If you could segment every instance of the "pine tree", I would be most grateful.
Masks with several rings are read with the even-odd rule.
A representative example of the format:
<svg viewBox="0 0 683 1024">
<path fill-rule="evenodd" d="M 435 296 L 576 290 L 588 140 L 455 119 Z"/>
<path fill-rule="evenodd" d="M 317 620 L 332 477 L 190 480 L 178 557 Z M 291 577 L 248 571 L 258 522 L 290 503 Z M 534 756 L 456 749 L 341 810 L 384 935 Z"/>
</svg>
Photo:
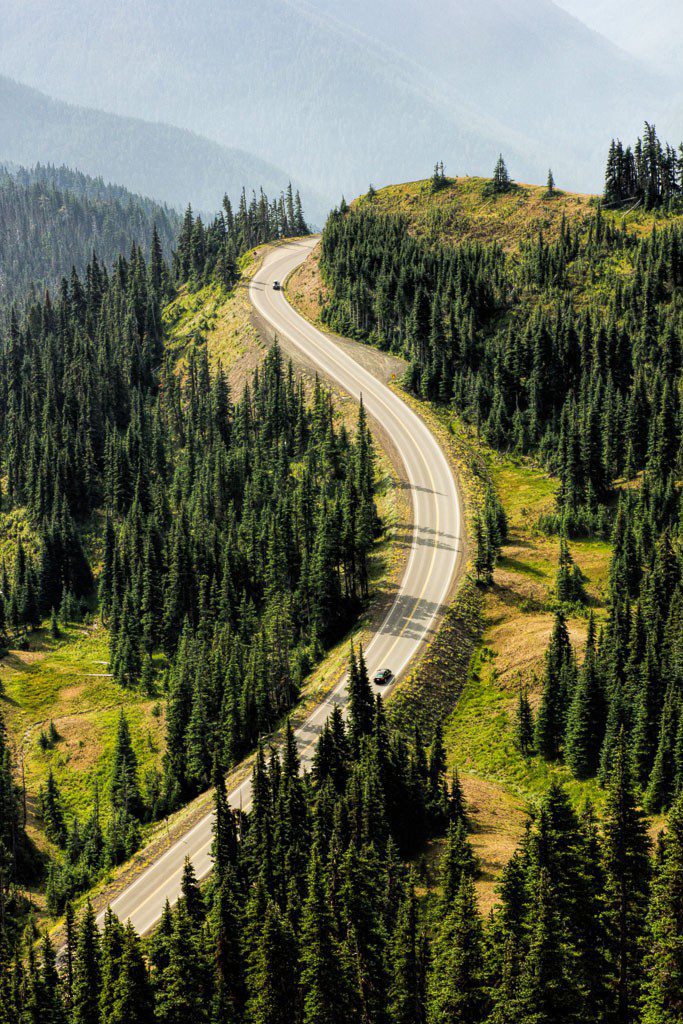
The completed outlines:
<svg viewBox="0 0 683 1024">
<path fill-rule="evenodd" d="M 643 976 L 642 953 L 650 878 L 649 841 L 646 822 L 635 800 L 626 742 L 623 731 L 618 743 L 609 785 L 603 830 L 603 852 L 606 877 L 606 918 L 609 945 L 612 953 L 612 1006 L 610 1011 L 619 1024 L 627 1024 L 637 1018 Z"/>
<path fill-rule="evenodd" d="M 215 815 L 213 829 L 213 841 L 212 852 L 217 883 L 220 888 L 229 866 L 233 865 L 237 858 L 237 833 L 234 815 L 228 801 L 224 777 L 216 757 L 214 761 L 213 775 Z"/>
<path fill-rule="evenodd" d="M 578 995 L 573 979 L 568 952 L 563 942 L 562 929 L 553 905 L 553 892 L 546 874 L 542 871 L 537 886 L 529 949 L 522 968 L 513 1020 L 532 1021 L 542 1024 L 556 1024 L 560 1021 L 571 1021 Z"/>
<path fill-rule="evenodd" d="M 227 867 L 224 871 L 214 899 L 209 924 L 210 933 L 215 952 L 213 971 L 213 998 L 212 1021 L 218 1024 L 224 1020 L 240 1020 L 246 999 L 240 915 L 236 899 L 238 892 L 237 880 L 232 867 Z"/>
<path fill-rule="evenodd" d="M 124 938 L 124 930 L 122 924 L 109 908 L 105 913 L 100 946 L 101 984 L 99 996 L 100 1014 L 101 1018 L 108 1019 L 111 1015 L 114 998 L 114 991 L 119 977 Z"/>
<path fill-rule="evenodd" d="M 362 649 L 360 648 L 357 661 L 353 645 L 350 650 L 348 676 L 349 726 L 349 735 L 353 745 L 357 750 L 363 737 L 371 733 L 374 719 L 374 699 Z"/>
<path fill-rule="evenodd" d="M 391 973 L 388 1000 L 389 1018 L 393 1024 L 426 1024 L 426 984 L 422 937 L 418 928 L 416 899 L 413 885 L 411 883 L 400 901 L 390 947 Z"/>
<path fill-rule="evenodd" d="M 185 859 L 181 881 L 181 896 L 185 910 L 192 924 L 197 928 L 203 922 L 205 910 L 204 901 L 191 860 L 188 855 Z"/>
<path fill-rule="evenodd" d="M 453 772 L 448 800 L 448 817 L 449 821 L 455 824 L 462 823 L 467 831 L 468 825 L 468 817 L 466 803 L 457 767 L 456 767 Z"/>
<path fill-rule="evenodd" d="M 589 619 L 585 658 L 579 674 L 567 717 L 567 725 L 564 742 L 565 758 L 569 767 L 576 778 L 584 779 L 595 775 L 598 767 L 600 748 L 605 726 L 605 712 L 602 688 L 598 675 L 597 656 L 595 644 L 595 624 L 592 613 Z"/>
<path fill-rule="evenodd" d="M 172 917 L 172 929 L 168 944 L 168 958 L 157 984 L 155 994 L 155 1008 L 157 1019 L 162 1024 L 182 1024 L 188 1020 L 203 1024 L 209 1020 L 210 999 L 207 988 L 208 972 L 203 953 L 195 928 L 184 906 L 181 902 Z"/>
<path fill-rule="evenodd" d="M 474 563 L 477 581 L 488 586 L 493 580 L 493 571 L 495 554 L 486 522 L 481 515 L 477 514 L 474 521 L 474 533 L 476 550 Z"/>
<path fill-rule="evenodd" d="M 73 987 L 74 965 L 77 939 L 75 917 L 72 902 L 66 901 L 64 916 L 65 924 L 65 969 L 64 976 L 65 990 L 64 994 L 66 1010 L 70 1009 L 73 1002 Z"/>
<path fill-rule="evenodd" d="M 437 722 L 431 746 L 429 761 L 429 810 L 434 821 L 445 820 L 448 814 L 448 792 L 446 784 L 446 752 L 443 740 L 443 732 L 440 722 Z"/>
<path fill-rule="evenodd" d="M 62 996 L 62 986 L 58 972 L 55 950 L 47 933 L 41 940 L 40 953 L 39 1019 L 42 1024 L 66 1024 L 66 1012 Z"/>
<path fill-rule="evenodd" d="M 524 757 L 530 756 L 534 749 L 534 722 L 533 713 L 526 690 L 520 687 L 515 722 L 515 744 L 517 748 Z"/>
<path fill-rule="evenodd" d="M 509 192 L 512 186 L 512 182 L 508 172 L 502 155 L 500 155 L 496 164 L 493 177 L 493 193 L 504 193 Z"/>
<path fill-rule="evenodd" d="M 676 741 L 680 718 L 680 699 L 671 686 L 666 694 L 660 717 L 659 740 L 644 799 L 645 809 L 651 813 L 660 813 L 669 808 L 676 793 Z"/>
<path fill-rule="evenodd" d="M 146 1024 L 154 1019 L 152 991 L 139 939 L 129 921 L 124 931 L 122 951 L 118 976 L 114 986 L 111 1007 L 108 1017 L 103 1017 L 102 1024 Z"/>
<path fill-rule="evenodd" d="M 573 665 L 573 655 L 565 618 L 560 609 L 555 614 L 552 636 L 547 650 L 541 702 L 536 719 L 535 730 L 535 745 L 538 752 L 548 760 L 555 760 L 559 755 L 565 729 L 571 672 Z"/>
<path fill-rule="evenodd" d="M 141 800 L 137 775 L 137 758 L 133 749 L 129 726 L 123 710 L 119 713 L 116 741 L 112 763 L 110 787 L 110 794 L 112 805 L 116 810 L 123 810 L 134 816 L 139 816 L 141 809 Z"/>
<path fill-rule="evenodd" d="M 556 593 L 558 601 L 568 603 L 578 602 L 583 603 L 585 599 L 585 593 L 583 588 L 582 575 L 571 555 L 566 538 L 560 537 L 559 562 L 556 583 Z"/>
<path fill-rule="evenodd" d="M 63 807 L 61 797 L 52 771 L 50 768 L 44 790 L 41 790 L 41 812 L 47 837 L 59 846 L 63 846 L 66 841 L 67 833 Z"/>
<path fill-rule="evenodd" d="M 99 934 L 92 905 L 88 902 L 79 922 L 78 931 L 73 963 L 73 988 L 71 1018 L 73 1024 L 100 1024 L 99 1000 L 101 975 Z"/>
<path fill-rule="evenodd" d="M 673 1024 L 683 1019 L 683 796 L 679 796 L 673 806 L 669 816 L 662 862 L 656 871 L 648 916 L 647 951 L 644 964 L 643 1009 L 642 1024 Z"/>
<path fill-rule="evenodd" d="M 484 947 L 484 936 L 478 909 L 475 889 L 471 878 L 463 875 L 454 903 L 444 917 L 436 940 L 429 978 L 427 1019 L 430 1024 L 475 1024 L 485 1019 L 488 1003 L 485 980 Z"/>
<path fill-rule="evenodd" d="M 432 192 L 437 192 L 445 186 L 447 182 L 444 170 L 443 162 L 437 162 L 435 165 L 431 180 L 431 186 Z"/>
<path fill-rule="evenodd" d="M 301 983 L 304 991 L 303 1024 L 347 1024 L 347 987 L 335 940 L 327 893 L 323 878 L 322 867 L 318 853 L 314 849 L 310 862 L 308 877 L 308 893 L 302 909 L 300 946 L 301 950 Z"/>
<path fill-rule="evenodd" d="M 461 820 L 456 823 L 451 822 L 448 829 L 445 852 L 442 857 L 440 868 L 442 896 L 442 902 L 445 909 L 451 907 L 460 888 L 463 875 L 469 878 L 473 878 L 477 870 L 477 861 L 467 837 L 464 822 Z"/>
<path fill-rule="evenodd" d="M 296 1018 L 298 1007 L 298 980 L 296 946 L 290 926 L 276 905 L 269 900 L 251 971 L 251 985 L 253 994 L 247 1010 L 249 1020 L 255 1024 L 288 1024 Z"/>
</svg>

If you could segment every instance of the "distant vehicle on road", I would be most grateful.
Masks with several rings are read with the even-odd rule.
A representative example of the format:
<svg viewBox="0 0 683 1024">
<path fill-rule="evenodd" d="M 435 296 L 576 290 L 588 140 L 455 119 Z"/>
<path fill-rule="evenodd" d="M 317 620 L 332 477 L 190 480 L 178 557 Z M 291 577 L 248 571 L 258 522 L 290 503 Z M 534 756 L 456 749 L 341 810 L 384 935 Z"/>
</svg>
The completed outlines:
<svg viewBox="0 0 683 1024">
<path fill-rule="evenodd" d="M 273 284 L 273 289 L 276 290 L 281 290 L 281 286 L 279 281 L 275 280 Z"/>
<path fill-rule="evenodd" d="M 390 669 L 386 668 L 379 672 L 374 676 L 374 680 L 375 685 L 387 685 L 394 679 L 394 675 Z"/>
</svg>

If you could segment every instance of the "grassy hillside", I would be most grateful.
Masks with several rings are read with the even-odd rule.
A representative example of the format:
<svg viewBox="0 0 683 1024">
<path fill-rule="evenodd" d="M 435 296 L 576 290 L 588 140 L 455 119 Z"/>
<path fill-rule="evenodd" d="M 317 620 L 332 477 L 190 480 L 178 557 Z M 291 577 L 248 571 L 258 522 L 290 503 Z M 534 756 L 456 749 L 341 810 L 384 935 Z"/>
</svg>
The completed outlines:
<svg viewBox="0 0 683 1024">
<path fill-rule="evenodd" d="M 508 517 L 509 533 L 494 573 L 494 582 L 484 595 L 482 641 L 470 668 L 463 695 L 447 726 L 447 743 L 452 761 L 465 773 L 501 782 L 510 792 L 531 805 L 536 802 L 554 776 L 569 784 L 577 803 L 586 795 L 586 784 L 573 781 L 567 768 L 550 765 L 536 757 L 522 758 L 514 744 L 514 721 L 520 686 L 528 689 L 532 706 L 537 707 L 541 697 L 539 679 L 553 624 L 559 539 L 540 532 L 536 523 L 553 503 L 557 482 L 528 462 L 498 455 L 469 434 L 470 443 L 484 459 Z M 568 617 L 569 636 L 579 657 L 585 644 L 588 608 L 592 608 L 599 620 L 604 614 L 610 547 L 605 541 L 579 540 L 571 542 L 571 552 L 585 579 L 586 607 L 572 609 Z M 460 423 L 454 419 L 453 430 L 466 433 Z M 596 787 L 590 782 L 587 790 L 594 796 Z"/>
<path fill-rule="evenodd" d="M 205 345 L 212 368 L 220 363 L 227 375 L 233 393 L 238 396 L 248 377 L 265 355 L 266 347 L 253 321 L 253 312 L 248 295 L 248 282 L 261 265 L 263 246 L 246 253 L 240 260 L 241 279 L 231 292 L 215 282 L 191 292 L 186 285 L 181 288 L 176 298 L 166 306 L 163 315 L 167 339 L 167 347 L 179 364 L 183 364 L 191 348 L 201 349 Z"/>
<path fill-rule="evenodd" d="M 560 237 L 563 219 L 583 233 L 587 232 L 598 207 L 599 196 L 567 192 L 558 188 L 549 196 L 545 186 L 515 183 L 509 193 L 490 194 L 490 179 L 468 176 L 446 180 L 445 186 L 434 192 L 430 179 L 393 185 L 360 197 L 352 205 L 356 207 L 370 206 L 379 214 L 400 215 L 408 220 L 412 234 L 429 241 L 459 243 L 464 241 L 495 242 L 510 254 L 517 254 L 524 242 L 536 238 L 541 231 L 548 242 Z M 673 217 L 662 212 L 628 209 L 615 211 L 603 210 L 604 221 L 644 235 L 650 233 L 657 223 L 683 220 L 683 215 Z"/>
<path fill-rule="evenodd" d="M 362 207 L 369 204 L 378 214 L 401 215 L 408 219 L 412 232 L 418 237 L 441 242 L 458 242 L 469 240 L 497 243 L 509 252 L 518 251 L 521 242 L 542 230 L 550 238 L 559 235 L 563 215 L 582 224 L 594 213 L 595 197 L 558 191 L 552 198 L 547 198 L 545 188 L 529 185 L 517 185 L 508 194 L 492 195 L 487 192 L 491 180 L 479 177 L 463 177 L 455 179 L 447 179 L 444 187 L 434 192 L 430 180 L 410 182 L 391 186 L 377 191 L 373 197 L 363 195 L 352 205 Z"/>
<path fill-rule="evenodd" d="M 148 770 L 159 766 L 163 747 L 164 713 L 162 700 L 116 686 L 108 670 L 108 632 L 98 623 L 86 624 L 71 623 L 61 628 L 61 637 L 53 640 L 47 628 L 34 631 L 22 649 L 12 649 L 0 662 L 0 678 L 4 689 L 6 722 L 26 788 L 29 832 L 39 846 L 44 846 L 37 794 L 51 770 L 62 793 L 67 813 L 87 817 L 92 807 L 96 782 L 102 795 L 108 795 L 111 760 L 120 709 L 124 709 L 129 725 L 143 783 Z M 57 737 L 45 743 L 52 722 Z"/>
</svg>

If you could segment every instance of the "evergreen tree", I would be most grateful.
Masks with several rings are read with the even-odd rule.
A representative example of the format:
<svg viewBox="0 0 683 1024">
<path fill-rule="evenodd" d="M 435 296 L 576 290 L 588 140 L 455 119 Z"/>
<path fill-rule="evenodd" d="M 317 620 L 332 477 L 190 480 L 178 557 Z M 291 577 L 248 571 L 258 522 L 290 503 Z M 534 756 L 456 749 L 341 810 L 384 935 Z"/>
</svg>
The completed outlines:
<svg viewBox="0 0 683 1024">
<path fill-rule="evenodd" d="M 308 892 L 302 909 L 301 926 L 301 981 L 304 993 L 303 1024 L 343 1024 L 348 1020 L 347 1011 L 348 1004 L 347 983 L 339 957 L 319 855 L 314 851 L 311 858 L 308 877 Z"/>
<path fill-rule="evenodd" d="M 603 851 L 606 879 L 606 918 L 609 945 L 612 953 L 612 1006 L 609 1010 L 614 1019 L 624 1024 L 637 1019 L 643 976 L 642 958 L 650 877 L 649 842 L 646 823 L 635 799 L 625 737 L 622 731 L 617 748 L 609 786 L 603 830 Z"/>
<path fill-rule="evenodd" d="M 349 721 L 349 731 L 350 739 L 357 749 L 361 739 L 372 731 L 374 716 L 374 698 L 364 659 L 362 647 L 357 660 L 352 644 L 349 657 L 348 681 Z"/>
<path fill-rule="evenodd" d="M 642 1000 L 642 1024 L 670 1024 L 681 1019 L 683 1012 L 683 797 L 679 797 L 673 806 L 669 816 L 662 861 L 655 874 L 648 919 L 647 951 L 644 966 L 644 982 Z"/>
<path fill-rule="evenodd" d="M 584 662 L 579 674 L 567 717 L 567 725 L 564 742 L 565 757 L 568 765 L 575 777 L 584 779 L 595 775 L 598 767 L 599 753 L 605 726 L 604 698 L 598 673 L 594 617 L 589 618 L 588 634 Z"/>
<path fill-rule="evenodd" d="M 122 709 L 119 715 L 115 748 L 112 763 L 110 787 L 110 794 L 112 805 L 117 810 L 123 810 L 134 816 L 138 816 L 141 810 L 141 800 L 137 776 L 137 759 L 133 747 L 128 722 Z"/>
<path fill-rule="evenodd" d="M 296 946 L 290 927 L 275 904 L 271 900 L 267 908 L 251 970 L 251 982 L 254 994 L 248 1007 L 248 1018 L 255 1024 L 287 1024 L 296 1018 L 298 1009 L 298 980 Z"/>
<path fill-rule="evenodd" d="M 509 192 L 512 185 L 512 183 L 502 155 L 500 155 L 496 164 L 493 177 L 493 189 L 494 193 L 502 193 Z"/>
<path fill-rule="evenodd" d="M 100 1024 L 100 1011 L 99 1004 L 101 973 L 99 934 L 92 905 L 88 902 L 79 922 L 73 961 L 73 979 L 71 1017 L 73 1024 Z"/>
<path fill-rule="evenodd" d="M 423 941 L 418 927 L 416 899 L 414 889 L 411 883 L 401 900 L 390 945 L 391 975 L 388 998 L 389 1018 L 393 1024 L 426 1024 L 426 983 Z"/>
<path fill-rule="evenodd" d="M 542 871 L 535 896 L 535 908 L 529 949 L 522 969 L 513 1020 L 532 1021 L 542 1024 L 555 1024 L 573 1019 L 578 994 L 572 976 L 569 953 L 563 941 L 561 926 L 553 907 L 553 894 L 546 874 Z"/>
<path fill-rule="evenodd" d="M 108 1016 L 103 1017 L 102 1024 L 147 1024 L 154 1019 L 152 991 L 139 939 L 129 922 L 123 934 L 123 946 L 118 977 L 114 986 L 111 1007 Z"/>
<path fill-rule="evenodd" d="M 520 687 L 515 722 L 515 743 L 517 748 L 524 757 L 530 756 L 534 749 L 534 725 L 533 712 L 526 691 Z"/>
<path fill-rule="evenodd" d="M 208 996 L 208 970 L 194 925 L 182 902 L 173 916 L 172 929 L 168 944 L 168 959 L 157 982 L 155 994 L 155 1009 L 157 1020 L 165 1024 L 178 1024 L 190 1020 L 203 1024 L 209 1020 L 210 1000 Z"/>
<path fill-rule="evenodd" d="M 448 829 L 446 846 L 441 863 L 441 876 L 442 900 L 444 908 L 450 908 L 455 900 L 457 894 L 460 889 L 463 875 L 471 879 L 475 876 L 477 868 L 477 862 L 467 837 L 464 824 L 461 820 L 456 823 L 451 822 Z"/>
<path fill-rule="evenodd" d="M 485 980 L 484 937 L 472 879 L 463 874 L 454 903 L 444 917 L 437 937 L 429 976 L 427 1021 L 431 1024 L 474 1024 L 485 1019 L 488 1003 Z"/>
<path fill-rule="evenodd" d="M 555 618 L 550 643 L 547 650 L 541 702 L 536 719 L 535 730 L 535 746 L 539 753 L 548 760 L 554 760 L 559 756 L 565 728 L 568 701 L 571 695 L 569 691 L 572 681 L 573 655 L 565 618 L 561 610 L 555 612 Z"/>
</svg>

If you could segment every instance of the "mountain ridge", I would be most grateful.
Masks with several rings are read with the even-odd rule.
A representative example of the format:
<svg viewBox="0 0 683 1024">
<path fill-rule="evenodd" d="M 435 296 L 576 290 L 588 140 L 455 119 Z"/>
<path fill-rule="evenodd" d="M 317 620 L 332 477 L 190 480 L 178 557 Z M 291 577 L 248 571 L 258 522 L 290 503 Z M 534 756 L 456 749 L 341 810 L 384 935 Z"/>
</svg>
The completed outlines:
<svg viewBox="0 0 683 1024">
<path fill-rule="evenodd" d="M 645 117 L 658 116 L 659 77 L 548 0 L 527 0 L 513 11 L 497 0 L 442 5 L 403 0 L 395 4 L 350 2 L 341 11 L 328 0 L 265 0 L 256 11 L 243 0 L 229 0 L 220 6 L 201 0 L 191 10 L 180 0 L 162 6 L 159 0 L 137 4 L 124 0 L 114 9 L 100 0 L 91 8 L 84 69 L 70 59 L 82 31 L 78 4 L 47 5 L 46 0 L 27 0 L 32 16 L 9 19 L 0 47 L 0 63 L 44 90 L 127 114 L 159 117 L 260 154 L 330 197 L 361 192 L 369 180 L 380 184 L 426 174 L 436 159 L 443 159 L 452 173 L 471 173 L 491 165 L 502 147 L 517 177 L 541 178 L 551 162 L 571 187 L 597 187 L 606 123 L 625 135 L 633 135 Z"/>
<path fill-rule="evenodd" d="M 198 134 L 166 124 L 113 114 L 84 106 L 77 106 L 49 96 L 34 88 L 0 74 L 0 135 L 3 147 L 0 160 L 22 165 L 39 163 L 66 164 L 90 175 L 119 183 L 131 191 L 183 209 L 189 202 L 200 211 L 212 213 L 218 210 L 225 192 L 235 201 L 244 185 L 248 189 L 263 187 L 267 192 L 276 193 L 286 187 L 290 176 L 283 170 L 243 150 L 223 146 Z M 297 183 L 317 218 L 323 215 L 326 203 L 314 192 Z"/>
</svg>

